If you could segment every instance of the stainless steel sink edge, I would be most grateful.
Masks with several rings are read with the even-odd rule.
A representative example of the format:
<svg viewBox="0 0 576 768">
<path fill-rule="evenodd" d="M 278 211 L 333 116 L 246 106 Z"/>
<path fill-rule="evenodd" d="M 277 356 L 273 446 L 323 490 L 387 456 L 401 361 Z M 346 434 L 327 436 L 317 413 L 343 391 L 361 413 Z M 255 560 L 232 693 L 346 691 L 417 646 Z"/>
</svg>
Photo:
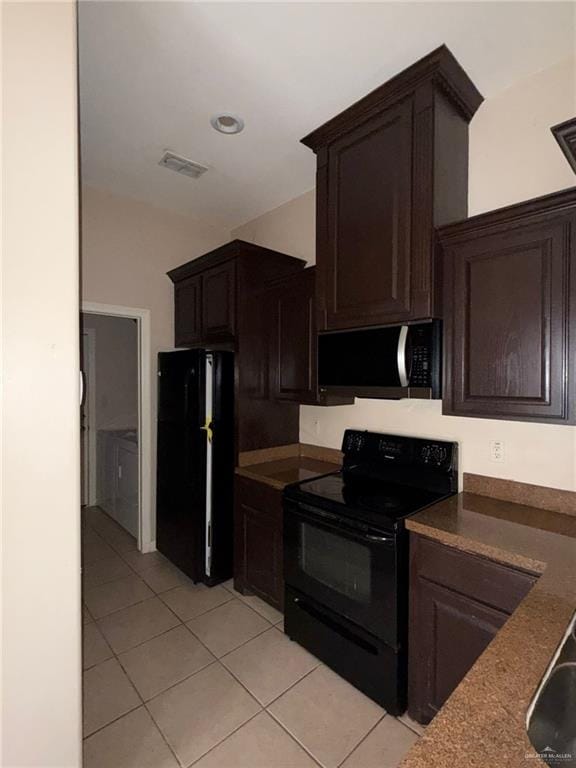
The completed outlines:
<svg viewBox="0 0 576 768">
<path fill-rule="evenodd" d="M 576 767 L 576 612 L 572 617 L 567 629 L 552 658 L 529 705 L 526 716 L 526 724 L 527 736 L 536 754 L 529 757 L 538 757 L 549 766 L 563 765 Z"/>
<path fill-rule="evenodd" d="M 572 636 L 576 641 L 576 611 L 570 621 L 561 641 L 558 646 L 550 662 L 543 675 L 539 685 L 531 701 L 526 714 L 526 729 L 529 730 L 531 719 L 535 708 L 543 689 L 547 683 L 568 640 Z"/>
</svg>

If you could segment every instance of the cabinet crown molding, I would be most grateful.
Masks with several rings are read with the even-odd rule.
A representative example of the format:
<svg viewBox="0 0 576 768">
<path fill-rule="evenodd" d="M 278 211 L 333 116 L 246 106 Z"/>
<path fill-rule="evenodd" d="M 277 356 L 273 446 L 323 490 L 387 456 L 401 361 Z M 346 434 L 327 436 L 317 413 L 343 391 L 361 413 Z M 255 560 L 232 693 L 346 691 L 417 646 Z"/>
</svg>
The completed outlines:
<svg viewBox="0 0 576 768">
<path fill-rule="evenodd" d="M 576 173 L 576 117 L 551 127 L 551 131 L 574 172 Z"/>
<path fill-rule="evenodd" d="M 576 215 L 576 186 L 564 190 L 524 201 L 483 213 L 437 228 L 437 235 L 442 245 L 446 246 L 473 231 L 481 232 L 484 228 L 490 228 L 500 224 L 508 226 L 516 222 L 535 216 L 539 218 L 548 217 L 570 212 L 571 208 Z"/>
<path fill-rule="evenodd" d="M 297 268 L 303 268 L 307 265 L 304 260 L 252 243 L 239 239 L 235 239 L 167 272 L 168 277 L 175 283 L 194 275 L 202 272 L 208 268 L 213 267 L 235 258 L 256 255 L 260 257 L 270 254 L 275 257 L 279 256 L 289 260 Z"/>
<path fill-rule="evenodd" d="M 430 83 L 444 93 L 466 120 L 470 121 L 483 101 L 483 97 L 462 67 L 446 45 L 442 45 L 371 92 L 303 138 L 301 142 L 316 152 L 348 131 L 352 127 L 376 115 L 394 103 L 406 97 L 423 84 Z"/>
</svg>

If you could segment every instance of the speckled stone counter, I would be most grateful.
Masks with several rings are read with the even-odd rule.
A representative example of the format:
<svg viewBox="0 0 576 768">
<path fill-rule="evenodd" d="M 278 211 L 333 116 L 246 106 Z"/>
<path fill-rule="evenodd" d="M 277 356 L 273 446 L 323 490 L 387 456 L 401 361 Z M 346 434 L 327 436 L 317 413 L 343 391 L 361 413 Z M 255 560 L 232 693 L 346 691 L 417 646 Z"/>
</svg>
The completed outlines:
<svg viewBox="0 0 576 768">
<path fill-rule="evenodd" d="M 526 716 L 529 705 L 576 609 L 576 517 L 569 515 L 465 492 L 423 511 L 406 522 L 410 530 L 454 548 L 481 555 L 540 575 L 538 581 L 454 692 L 401 764 L 402 768 L 488 768 L 492 766 L 544 766 L 529 742 L 526 730 Z M 562 503 L 574 501 L 576 494 L 570 494 Z"/>
<path fill-rule="evenodd" d="M 240 466 L 236 468 L 236 474 L 264 483 L 278 489 L 282 490 L 286 485 L 338 470 L 341 465 L 341 453 L 333 449 L 304 444 L 294 444 L 244 453 L 240 455 L 239 462 Z"/>
</svg>

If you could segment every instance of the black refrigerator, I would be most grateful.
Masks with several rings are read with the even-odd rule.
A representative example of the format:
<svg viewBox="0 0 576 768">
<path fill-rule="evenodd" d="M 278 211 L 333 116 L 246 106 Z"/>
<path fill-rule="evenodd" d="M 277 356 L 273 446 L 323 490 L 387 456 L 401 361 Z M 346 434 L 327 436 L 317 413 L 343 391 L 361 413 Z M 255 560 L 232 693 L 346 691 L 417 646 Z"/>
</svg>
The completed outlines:
<svg viewBox="0 0 576 768">
<path fill-rule="evenodd" d="M 234 357 L 232 352 L 214 352 L 196 349 L 158 353 L 157 491 L 157 549 L 194 581 L 213 585 L 232 577 L 233 547 L 234 413 Z"/>
</svg>

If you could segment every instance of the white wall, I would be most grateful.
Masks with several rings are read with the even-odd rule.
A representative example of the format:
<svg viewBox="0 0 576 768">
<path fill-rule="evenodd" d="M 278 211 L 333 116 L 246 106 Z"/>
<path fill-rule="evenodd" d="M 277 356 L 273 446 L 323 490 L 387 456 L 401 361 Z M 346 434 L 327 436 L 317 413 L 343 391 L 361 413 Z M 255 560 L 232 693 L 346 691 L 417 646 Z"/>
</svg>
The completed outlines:
<svg viewBox="0 0 576 768">
<path fill-rule="evenodd" d="M 173 346 L 173 300 L 172 283 L 166 275 L 167 271 L 229 240 L 229 232 L 226 228 L 203 225 L 183 216 L 153 207 L 145 203 L 115 196 L 97 189 L 85 186 L 82 190 L 82 282 L 81 287 L 82 301 L 145 308 L 151 311 L 151 336 L 153 352 Z"/>
<path fill-rule="evenodd" d="M 115 317 L 82 313 L 82 329 L 93 329 L 95 333 L 95 370 L 93 376 L 95 387 L 96 405 L 92 428 L 97 429 L 138 429 L 138 330 L 136 321 L 128 318 Z"/>
<path fill-rule="evenodd" d="M 315 205 L 315 189 L 310 191 L 272 210 L 232 231 L 232 238 L 236 237 L 265 246 L 271 247 L 272 242 L 274 249 L 305 260 L 310 264 L 314 264 L 316 260 L 315 247 L 316 220 Z"/>
<path fill-rule="evenodd" d="M 325 408 L 301 406 L 300 435 L 301 441 L 339 448 L 345 427 L 354 427 L 412 435 L 459 440 L 461 447 L 461 470 L 572 490 L 576 490 L 576 429 L 570 427 L 442 416 L 440 402 L 357 400 L 354 406 Z M 574 116 L 576 109 L 575 60 L 559 64 L 517 84 L 482 104 L 472 123 L 470 134 L 470 213 L 473 214 L 575 185 L 576 179 L 550 132 L 550 126 Z M 232 235 L 303 257 L 314 264 L 314 196 L 309 192 L 232 231 Z M 505 444 L 505 463 L 499 464 L 490 461 L 489 444 L 490 440 L 503 440 Z"/>
<path fill-rule="evenodd" d="M 72 768 L 81 764 L 80 647 L 80 527 L 79 458 L 77 137 L 75 5 L 71 2 L 12 3 L 1 4 L 3 113 L 2 118 L 2 346 L 2 432 L 2 738 L 0 764 L 6 768 Z"/>
<path fill-rule="evenodd" d="M 470 125 L 469 210 L 471 215 L 573 186 L 576 182 L 576 178 L 550 130 L 551 126 L 573 117 L 576 111 L 576 59 L 572 58 L 521 81 L 482 104 Z"/>
<path fill-rule="evenodd" d="M 226 228 L 200 224 L 189 218 L 153 207 L 149 204 L 115 196 L 92 187 L 82 187 L 81 243 L 82 247 L 81 274 L 81 301 L 148 309 L 150 313 L 151 337 L 151 364 L 148 373 L 151 385 L 152 439 L 151 464 L 153 511 L 155 507 L 156 444 L 157 352 L 173 348 L 173 286 L 165 272 L 228 241 L 231 235 Z M 152 532 L 155 528 L 155 516 L 152 522 Z"/>
</svg>

